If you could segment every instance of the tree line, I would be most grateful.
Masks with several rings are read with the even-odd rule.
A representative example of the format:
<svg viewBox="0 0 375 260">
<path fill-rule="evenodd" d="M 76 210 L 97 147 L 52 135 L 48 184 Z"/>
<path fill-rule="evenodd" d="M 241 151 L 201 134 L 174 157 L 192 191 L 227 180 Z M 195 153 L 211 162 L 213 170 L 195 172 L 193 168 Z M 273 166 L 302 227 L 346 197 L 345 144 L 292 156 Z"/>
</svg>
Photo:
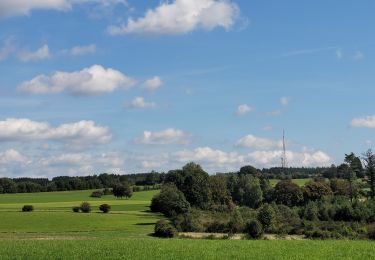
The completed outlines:
<svg viewBox="0 0 375 260">
<path fill-rule="evenodd" d="M 190 163 L 186 165 L 181 169 L 169 171 L 165 176 L 161 192 L 152 198 L 151 211 L 163 213 L 171 221 L 159 223 L 155 227 L 158 234 L 174 234 L 178 231 L 189 232 L 218 232 L 231 234 L 238 233 L 246 233 L 253 238 L 259 238 L 263 232 L 282 234 L 296 234 L 311 238 L 375 238 L 375 155 L 369 149 L 363 156 L 363 166 L 360 158 L 353 153 L 346 154 L 342 164 L 324 169 L 308 182 L 301 187 L 288 178 L 281 180 L 274 186 L 270 185 L 268 172 L 249 166 L 242 167 L 238 172 L 221 174 L 210 176 L 198 164 Z"/>
</svg>

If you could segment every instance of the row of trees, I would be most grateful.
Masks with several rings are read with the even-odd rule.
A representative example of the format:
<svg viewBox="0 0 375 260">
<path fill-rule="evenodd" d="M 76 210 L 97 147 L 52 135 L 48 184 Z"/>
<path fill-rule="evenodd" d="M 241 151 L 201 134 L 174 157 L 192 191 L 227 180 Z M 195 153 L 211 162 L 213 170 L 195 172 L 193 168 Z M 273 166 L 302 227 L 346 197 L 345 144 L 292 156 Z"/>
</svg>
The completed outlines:
<svg viewBox="0 0 375 260">
<path fill-rule="evenodd" d="M 209 176 L 199 165 L 192 163 L 185 165 L 182 169 L 169 171 L 165 176 L 161 192 L 152 199 L 151 210 L 165 214 L 171 221 L 170 225 L 179 231 L 212 232 L 249 232 L 249 228 L 258 229 L 260 225 L 263 231 L 274 233 L 303 234 L 307 237 L 338 238 L 344 237 L 355 238 L 369 236 L 375 227 L 374 173 L 375 165 L 375 157 L 370 149 L 364 156 L 364 168 L 359 159 L 353 153 L 345 155 L 344 163 L 339 167 L 345 169 L 345 174 L 327 179 L 320 176 L 312 180 L 301 187 L 289 179 L 279 181 L 274 187 L 270 185 L 267 174 L 250 166 L 242 167 L 239 172 Z M 369 187 L 371 192 L 366 192 Z"/>
</svg>

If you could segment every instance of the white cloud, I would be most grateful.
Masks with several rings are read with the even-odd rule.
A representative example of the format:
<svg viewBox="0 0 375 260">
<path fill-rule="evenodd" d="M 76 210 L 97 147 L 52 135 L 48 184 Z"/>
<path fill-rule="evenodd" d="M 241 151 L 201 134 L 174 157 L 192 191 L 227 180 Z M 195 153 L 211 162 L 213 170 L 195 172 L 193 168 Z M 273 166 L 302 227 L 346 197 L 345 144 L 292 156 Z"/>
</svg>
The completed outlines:
<svg viewBox="0 0 375 260">
<path fill-rule="evenodd" d="M 181 144 L 186 144 L 190 143 L 191 139 L 191 135 L 182 131 L 182 130 L 171 128 L 169 128 L 158 132 L 144 131 L 142 136 L 136 139 L 135 138 L 135 143 L 142 144 L 152 145 Z"/>
<path fill-rule="evenodd" d="M 289 98 L 287 97 L 281 97 L 280 100 L 280 104 L 284 106 L 287 106 L 289 103 Z"/>
<path fill-rule="evenodd" d="M 23 155 L 18 151 L 13 149 L 9 149 L 4 152 L 1 152 L 0 155 L 0 165 L 5 165 L 9 164 L 18 163 L 24 164 L 29 162 L 28 158 Z"/>
<path fill-rule="evenodd" d="M 244 147 L 248 148 L 263 149 L 267 149 L 278 148 L 282 147 L 282 141 L 277 141 L 265 138 L 257 137 L 253 135 L 248 135 L 240 139 L 236 142 L 236 146 Z"/>
<path fill-rule="evenodd" d="M 80 121 L 75 123 L 63 124 L 56 127 L 51 127 L 47 122 L 39 122 L 28 119 L 9 118 L 4 121 L 0 121 L 0 141 L 29 141 L 40 140 L 63 141 L 67 141 L 76 144 L 101 144 L 109 142 L 113 136 L 109 132 L 108 128 L 96 125 L 94 121 Z"/>
<path fill-rule="evenodd" d="M 356 60 L 363 60 L 365 57 L 366 56 L 362 53 L 364 52 L 358 51 L 354 54 L 353 58 Z"/>
<path fill-rule="evenodd" d="M 228 30 L 235 24 L 237 19 L 239 16 L 239 9 L 237 5 L 229 0 L 175 0 L 172 2 L 162 2 L 157 8 L 148 10 L 143 17 L 137 19 L 129 18 L 127 24 L 123 24 L 119 26 L 112 26 L 108 28 L 108 32 L 112 35 L 118 35 L 131 33 L 144 34 L 155 34 L 159 35 L 166 34 L 172 35 L 179 34 L 184 34 L 199 29 L 211 30 L 217 27 L 221 27 Z"/>
<path fill-rule="evenodd" d="M 88 54 L 95 53 L 96 51 L 96 45 L 94 44 L 89 44 L 91 45 L 80 46 L 76 46 L 72 48 L 68 51 L 68 53 L 74 56 L 76 56 Z"/>
<path fill-rule="evenodd" d="M 237 109 L 236 113 L 238 116 L 242 116 L 252 111 L 253 109 L 249 106 L 246 104 L 242 104 L 238 106 Z"/>
<path fill-rule="evenodd" d="M 62 72 L 58 71 L 49 76 L 43 75 L 39 75 L 28 81 L 22 83 L 17 87 L 17 91 L 34 94 L 45 94 L 66 92 L 73 95 L 97 95 L 112 92 L 120 88 L 127 89 L 134 85 L 136 81 L 120 72 L 111 68 L 105 68 L 99 65 L 94 65 L 88 68 L 85 68 L 80 71 L 70 72 Z"/>
<path fill-rule="evenodd" d="M 163 85 L 163 82 L 159 76 L 156 76 L 152 78 L 147 80 L 143 83 L 144 89 L 151 91 L 153 91 L 159 88 Z"/>
<path fill-rule="evenodd" d="M 367 116 L 362 118 L 355 118 L 350 122 L 350 126 L 352 127 L 365 128 L 375 128 L 375 115 L 371 116 Z"/>
<path fill-rule="evenodd" d="M 135 97 L 131 102 L 131 103 L 126 105 L 127 108 L 132 108 L 149 109 L 156 108 L 156 103 L 152 102 L 148 102 L 142 97 Z"/>
<path fill-rule="evenodd" d="M 288 166 L 297 167 L 308 167 L 327 166 L 331 165 L 332 161 L 330 157 L 325 153 L 321 151 L 309 152 L 297 152 L 287 151 L 286 154 Z M 249 154 L 250 163 L 258 167 L 272 167 L 281 165 L 281 159 L 283 154 L 283 150 L 276 150 L 272 151 L 255 151 Z"/>
<path fill-rule="evenodd" d="M 44 45 L 38 49 L 36 51 L 32 52 L 25 50 L 18 53 L 18 57 L 21 61 L 25 62 L 41 60 L 47 59 L 51 57 L 48 45 L 44 44 L 46 45 Z"/>
<path fill-rule="evenodd" d="M 127 0 L 0 0 L 0 17 L 6 17 L 20 15 L 29 15 L 32 10 L 47 10 L 66 11 L 71 10 L 73 5 L 76 4 L 94 3 L 106 6 L 113 4 L 127 4 Z"/>
</svg>

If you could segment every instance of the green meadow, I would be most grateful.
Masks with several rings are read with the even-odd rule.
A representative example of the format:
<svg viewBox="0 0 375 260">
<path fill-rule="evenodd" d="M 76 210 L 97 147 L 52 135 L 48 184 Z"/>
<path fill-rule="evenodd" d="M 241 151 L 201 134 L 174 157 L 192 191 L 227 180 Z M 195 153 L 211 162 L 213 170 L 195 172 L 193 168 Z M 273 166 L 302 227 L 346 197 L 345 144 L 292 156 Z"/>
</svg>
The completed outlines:
<svg viewBox="0 0 375 260">
<path fill-rule="evenodd" d="M 324 241 L 302 240 L 296 241 L 276 240 L 272 241 L 230 240 L 160 239 L 151 236 L 156 221 L 162 218 L 161 215 L 148 212 L 151 197 L 159 191 L 136 192 L 131 199 L 117 199 L 112 196 L 104 196 L 100 198 L 90 198 L 91 191 L 73 191 L 69 192 L 37 193 L 33 194 L 10 194 L 0 195 L 0 259 L 7 259 L 371 259 L 375 254 L 375 243 L 368 241 Z M 88 201 L 93 207 L 93 211 L 89 213 L 73 213 L 71 207 L 79 205 L 83 201 Z M 106 202 L 111 205 L 113 210 L 107 214 L 99 213 L 98 206 Z M 26 204 L 32 204 L 35 208 L 34 212 L 21 212 L 21 207 Z"/>
</svg>

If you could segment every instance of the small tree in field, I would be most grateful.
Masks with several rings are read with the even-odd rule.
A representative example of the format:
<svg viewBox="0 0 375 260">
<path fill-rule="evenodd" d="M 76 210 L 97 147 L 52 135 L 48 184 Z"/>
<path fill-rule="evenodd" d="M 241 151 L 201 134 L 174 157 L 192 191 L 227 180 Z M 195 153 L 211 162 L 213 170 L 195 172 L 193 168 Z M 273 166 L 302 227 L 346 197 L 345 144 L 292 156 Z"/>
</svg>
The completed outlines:
<svg viewBox="0 0 375 260">
<path fill-rule="evenodd" d="M 127 183 L 126 183 L 122 185 L 117 185 L 113 187 L 113 195 L 118 198 L 124 198 L 122 197 L 129 198 L 132 196 L 133 192 L 132 187 Z"/>
<path fill-rule="evenodd" d="M 87 213 L 91 212 L 91 205 L 87 202 L 83 202 L 80 207 L 80 209 L 83 213 Z"/>
<path fill-rule="evenodd" d="M 261 223 L 257 220 L 253 220 L 246 224 L 245 231 L 248 237 L 252 239 L 258 239 L 262 237 L 263 233 L 263 228 Z"/>
<path fill-rule="evenodd" d="M 111 206 L 107 204 L 103 204 L 99 206 L 99 210 L 100 210 L 104 213 L 108 213 L 110 211 L 111 207 Z"/>
</svg>

